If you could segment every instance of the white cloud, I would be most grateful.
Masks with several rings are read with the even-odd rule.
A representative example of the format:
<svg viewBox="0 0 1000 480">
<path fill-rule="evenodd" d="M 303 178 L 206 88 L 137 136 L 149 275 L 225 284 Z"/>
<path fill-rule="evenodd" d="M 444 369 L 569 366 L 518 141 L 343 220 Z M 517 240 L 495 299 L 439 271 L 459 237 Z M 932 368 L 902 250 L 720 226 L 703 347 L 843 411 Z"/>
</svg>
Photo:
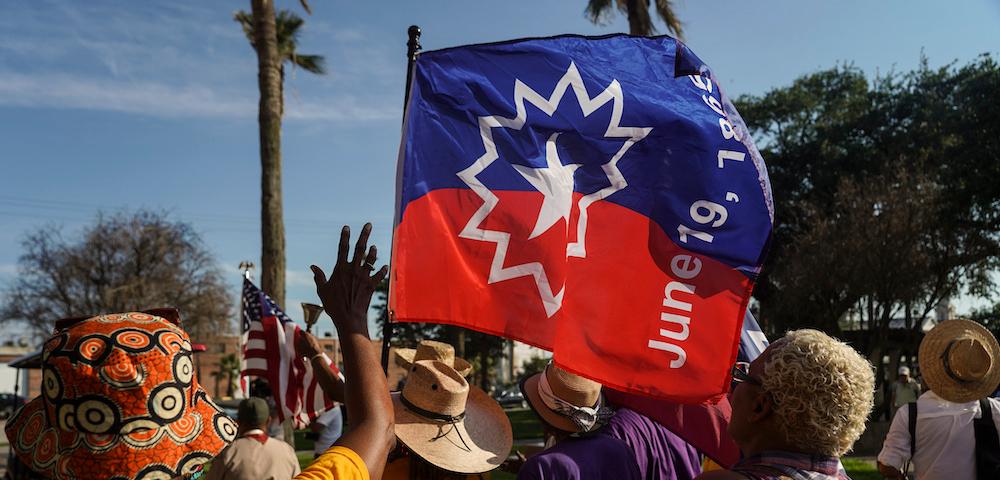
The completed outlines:
<svg viewBox="0 0 1000 480">
<path fill-rule="evenodd" d="M 257 114 L 256 93 L 233 91 L 221 92 L 203 85 L 189 85 L 177 86 L 153 82 L 135 82 L 57 74 L 30 75 L 0 71 L 0 106 L 85 109 L 131 113 L 162 117 L 224 117 L 254 120 Z M 323 121 L 336 122 L 385 120 L 399 117 L 398 108 L 385 103 L 373 105 L 349 96 L 320 99 L 311 99 L 308 103 L 290 102 L 286 104 L 286 118 L 290 120 Z"/>
<path fill-rule="evenodd" d="M 257 115 L 256 59 L 238 25 L 231 18 L 233 12 L 201 5 L 167 3 L 163 4 L 70 3 L 41 1 L 24 5 L 0 18 L 0 107 L 62 108 L 120 112 L 158 117 L 216 117 L 255 120 Z M 401 87 L 403 66 L 388 63 L 389 54 L 367 39 L 363 29 L 337 27 L 320 20 L 309 21 L 303 34 L 303 51 L 327 56 L 331 74 L 318 77 L 291 70 L 286 81 L 286 119 L 314 123 L 399 119 L 401 107 L 395 95 L 385 94 Z"/>
<path fill-rule="evenodd" d="M 201 86 L 174 87 L 163 84 L 140 82 L 125 82 L 57 74 L 27 75 L 0 71 L 0 105 L 27 107 L 50 107 L 87 109 L 170 116 L 229 116 L 253 118 L 257 107 L 251 99 L 219 95 L 211 89 Z"/>
<path fill-rule="evenodd" d="M 309 287 L 314 288 L 315 284 L 313 278 L 312 273 L 308 271 L 290 270 L 286 270 L 286 287 Z"/>
</svg>

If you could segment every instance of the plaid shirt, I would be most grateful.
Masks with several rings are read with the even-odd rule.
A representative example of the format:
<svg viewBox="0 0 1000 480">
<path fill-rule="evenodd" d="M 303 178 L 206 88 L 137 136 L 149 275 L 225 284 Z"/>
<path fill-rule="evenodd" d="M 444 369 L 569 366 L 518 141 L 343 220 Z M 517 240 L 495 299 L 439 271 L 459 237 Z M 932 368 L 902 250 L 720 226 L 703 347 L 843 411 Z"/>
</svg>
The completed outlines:
<svg viewBox="0 0 1000 480">
<path fill-rule="evenodd" d="M 788 478 L 795 480 L 850 480 L 837 457 L 816 455 L 779 451 L 770 451 L 740 460 L 731 470 L 754 480 L 770 480 Z"/>
</svg>

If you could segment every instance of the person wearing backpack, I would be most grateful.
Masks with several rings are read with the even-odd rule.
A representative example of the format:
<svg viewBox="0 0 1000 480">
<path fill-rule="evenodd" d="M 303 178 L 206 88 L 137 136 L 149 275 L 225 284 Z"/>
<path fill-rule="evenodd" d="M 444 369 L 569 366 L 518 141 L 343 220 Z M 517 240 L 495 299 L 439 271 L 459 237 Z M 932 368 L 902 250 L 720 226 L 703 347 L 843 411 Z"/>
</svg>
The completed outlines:
<svg viewBox="0 0 1000 480">
<path fill-rule="evenodd" d="M 878 458 L 878 469 L 885 478 L 904 479 L 907 465 L 912 461 L 917 480 L 932 479 L 964 480 L 1000 478 L 1000 443 L 997 432 L 1000 427 L 1000 400 L 988 397 L 1000 383 L 1000 345 L 992 334 L 979 324 L 964 320 L 946 320 L 926 334 L 919 348 L 919 365 L 928 390 L 917 401 L 897 410 Z"/>
</svg>

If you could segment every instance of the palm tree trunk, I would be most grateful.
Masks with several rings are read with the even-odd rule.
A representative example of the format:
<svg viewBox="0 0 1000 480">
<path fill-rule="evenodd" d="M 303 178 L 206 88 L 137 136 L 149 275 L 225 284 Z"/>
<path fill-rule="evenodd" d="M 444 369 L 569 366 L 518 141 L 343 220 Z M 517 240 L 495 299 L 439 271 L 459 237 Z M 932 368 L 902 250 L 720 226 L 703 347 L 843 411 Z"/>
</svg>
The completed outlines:
<svg viewBox="0 0 1000 480">
<path fill-rule="evenodd" d="M 258 58 L 258 81 L 260 94 L 259 111 L 259 129 L 261 168 L 261 231 L 262 239 L 261 268 L 261 286 L 279 306 L 285 307 L 285 242 L 283 222 L 281 182 L 281 118 L 282 96 L 281 63 L 277 49 L 275 10 L 273 0 L 251 0 L 252 12 L 254 20 L 256 50 Z"/>
<path fill-rule="evenodd" d="M 626 0 L 627 13 L 629 25 L 630 34 L 638 36 L 647 36 L 651 33 L 652 27 L 652 22 L 649 13 L 649 0 Z"/>
</svg>

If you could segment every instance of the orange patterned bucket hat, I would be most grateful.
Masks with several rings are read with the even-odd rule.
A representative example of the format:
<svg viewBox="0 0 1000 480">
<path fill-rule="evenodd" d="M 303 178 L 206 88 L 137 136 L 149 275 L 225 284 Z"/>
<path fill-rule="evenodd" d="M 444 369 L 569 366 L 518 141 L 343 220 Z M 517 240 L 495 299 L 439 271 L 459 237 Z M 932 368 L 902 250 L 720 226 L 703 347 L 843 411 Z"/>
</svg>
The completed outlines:
<svg viewBox="0 0 1000 480">
<path fill-rule="evenodd" d="M 190 337 L 176 324 L 176 313 L 173 309 L 173 322 L 156 314 L 136 312 L 97 316 L 81 320 L 59 321 L 55 334 L 43 344 L 42 394 L 25 405 L 7 423 L 6 434 L 17 457 L 34 471 L 47 477 L 61 479 L 130 479 L 135 480 L 168 479 L 192 472 L 195 467 L 210 460 L 236 437 L 237 426 L 196 382 Z"/>
</svg>

